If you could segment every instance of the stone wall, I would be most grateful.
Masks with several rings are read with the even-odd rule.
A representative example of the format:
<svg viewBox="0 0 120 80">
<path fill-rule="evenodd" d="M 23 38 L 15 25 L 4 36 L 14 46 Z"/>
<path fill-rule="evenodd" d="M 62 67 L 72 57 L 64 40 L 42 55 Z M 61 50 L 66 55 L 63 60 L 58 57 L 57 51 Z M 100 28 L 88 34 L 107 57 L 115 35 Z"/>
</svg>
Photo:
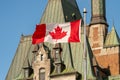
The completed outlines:
<svg viewBox="0 0 120 80">
<path fill-rule="evenodd" d="M 51 76 L 51 80 L 76 80 L 76 74 L 69 74 L 67 75 L 63 75 L 52 77 Z"/>
<path fill-rule="evenodd" d="M 115 47 L 104 48 L 101 50 L 101 54 L 100 52 L 96 57 L 96 58 L 98 62 L 100 67 L 105 68 L 109 68 L 111 73 L 111 75 L 116 75 L 120 74 L 120 57 L 119 46 L 117 46 Z"/>
</svg>

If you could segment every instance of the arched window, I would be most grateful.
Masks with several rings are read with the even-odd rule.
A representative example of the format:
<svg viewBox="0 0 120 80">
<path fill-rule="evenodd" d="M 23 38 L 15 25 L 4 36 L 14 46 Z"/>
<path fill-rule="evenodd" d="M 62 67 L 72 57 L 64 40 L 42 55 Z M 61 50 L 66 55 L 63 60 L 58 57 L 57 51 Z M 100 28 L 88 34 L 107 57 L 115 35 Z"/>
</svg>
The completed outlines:
<svg viewBox="0 0 120 80">
<path fill-rule="evenodd" d="M 45 70 L 46 69 L 43 68 L 39 69 L 39 80 L 45 80 Z"/>
</svg>

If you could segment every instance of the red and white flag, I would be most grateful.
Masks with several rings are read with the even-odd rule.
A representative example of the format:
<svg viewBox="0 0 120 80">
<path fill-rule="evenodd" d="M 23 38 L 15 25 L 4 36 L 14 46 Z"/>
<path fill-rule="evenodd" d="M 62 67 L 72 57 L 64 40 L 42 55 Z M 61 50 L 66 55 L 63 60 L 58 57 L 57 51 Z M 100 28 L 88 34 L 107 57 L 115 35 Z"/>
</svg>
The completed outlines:
<svg viewBox="0 0 120 80">
<path fill-rule="evenodd" d="M 80 42 L 80 30 L 81 32 L 80 28 L 81 24 L 81 20 L 76 20 L 76 21 L 64 23 L 65 24 L 40 24 L 36 25 L 36 29 L 32 36 L 32 44 L 38 44 L 43 42 L 58 43 L 73 42 Z"/>
</svg>

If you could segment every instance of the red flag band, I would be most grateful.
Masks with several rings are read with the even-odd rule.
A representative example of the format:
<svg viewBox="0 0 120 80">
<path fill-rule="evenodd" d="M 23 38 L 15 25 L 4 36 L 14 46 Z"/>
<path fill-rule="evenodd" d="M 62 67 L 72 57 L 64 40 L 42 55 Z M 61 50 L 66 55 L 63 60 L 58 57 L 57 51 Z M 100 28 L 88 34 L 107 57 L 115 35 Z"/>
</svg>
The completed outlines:
<svg viewBox="0 0 120 80">
<path fill-rule="evenodd" d="M 73 42 L 80 42 L 80 30 L 81 32 L 80 28 L 81 24 L 81 20 L 77 20 L 75 21 L 62 24 L 42 24 L 36 25 L 36 29 L 32 36 L 32 44 L 38 44 L 43 42 L 58 43 Z"/>
</svg>

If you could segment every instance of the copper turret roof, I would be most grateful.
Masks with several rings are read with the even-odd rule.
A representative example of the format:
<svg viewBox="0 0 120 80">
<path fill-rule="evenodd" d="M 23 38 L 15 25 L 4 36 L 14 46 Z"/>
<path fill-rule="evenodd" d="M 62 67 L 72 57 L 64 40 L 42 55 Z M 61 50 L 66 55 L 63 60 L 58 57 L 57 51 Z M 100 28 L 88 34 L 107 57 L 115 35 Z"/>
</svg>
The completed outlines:
<svg viewBox="0 0 120 80">
<path fill-rule="evenodd" d="M 115 26 L 113 25 L 112 29 L 108 34 L 106 38 L 105 45 L 103 46 L 108 47 L 116 46 L 120 45 L 120 39 L 115 29 Z"/>
</svg>

